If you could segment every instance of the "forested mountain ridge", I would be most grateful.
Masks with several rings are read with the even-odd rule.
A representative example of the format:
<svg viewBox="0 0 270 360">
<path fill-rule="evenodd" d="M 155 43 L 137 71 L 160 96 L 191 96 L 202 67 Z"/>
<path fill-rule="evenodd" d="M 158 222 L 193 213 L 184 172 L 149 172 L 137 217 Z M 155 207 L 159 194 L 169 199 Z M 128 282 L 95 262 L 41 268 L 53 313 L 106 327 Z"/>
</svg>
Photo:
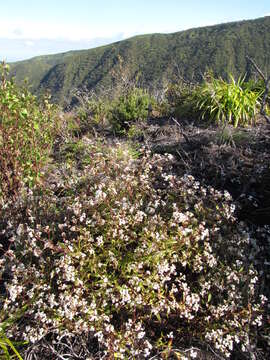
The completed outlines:
<svg viewBox="0 0 270 360">
<path fill-rule="evenodd" d="M 61 103 L 70 98 L 71 91 L 75 88 L 84 88 L 97 91 L 114 85 L 122 71 L 130 79 L 137 78 L 141 85 L 152 88 L 158 88 L 163 86 L 177 75 L 189 80 L 200 80 L 203 73 L 208 69 L 212 69 L 215 75 L 226 76 L 229 72 L 236 76 L 243 74 L 249 71 L 245 55 L 250 55 L 265 72 L 270 72 L 270 16 L 257 19 L 223 24 L 187 30 L 170 34 L 158 34 L 142 35 L 108 45 L 88 50 L 74 51 L 55 55 L 41 56 L 28 60 L 18 62 L 11 64 L 12 73 L 19 82 L 27 77 L 34 93 L 40 93 L 46 90 L 50 90 L 54 101 Z"/>
</svg>

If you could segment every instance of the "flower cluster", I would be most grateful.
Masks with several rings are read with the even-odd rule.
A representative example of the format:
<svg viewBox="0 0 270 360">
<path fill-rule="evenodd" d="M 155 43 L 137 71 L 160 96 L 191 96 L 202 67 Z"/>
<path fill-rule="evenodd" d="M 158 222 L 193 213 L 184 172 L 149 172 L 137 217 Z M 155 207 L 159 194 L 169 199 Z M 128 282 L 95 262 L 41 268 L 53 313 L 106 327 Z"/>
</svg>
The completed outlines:
<svg viewBox="0 0 270 360">
<path fill-rule="evenodd" d="M 15 204 L 7 204 L 2 214 L 0 233 L 10 245 L 6 251 L 2 251 L 0 276 L 5 289 L 0 299 L 0 322 L 11 316 L 20 319 L 11 325 L 7 334 L 16 339 L 29 341 L 33 345 L 53 332 L 59 338 L 66 332 L 79 336 L 92 336 L 99 344 L 99 350 L 105 356 L 119 358 L 147 358 L 174 346 L 185 347 L 193 338 L 194 343 L 203 341 L 228 358 L 236 345 L 240 343 L 245 353 L 256 340 L 256 331 L 262 324 L 262 312 L 267 299 L 262 302 L 257 289 L 258 275 L 254 267 L 248 264 L 249 236 L 235 221 L 232 201 L 228 193 L 223 193 L 202 185 L 189 175 L 178 177 L 171 172 L 171 157 L 156 155 L 143 151 L 134 157 L 127 145 L 119 144 L 109 147 L 105 145 L 92 143 L 87 145 L 91 151 L 91 159 L 79 173 L 66 168 L 60 184 L 47 185 L 46 192 L 27 194 Z M 192 350 L 191 357 L 195 359 L 197 352 Z"/>
</svg>

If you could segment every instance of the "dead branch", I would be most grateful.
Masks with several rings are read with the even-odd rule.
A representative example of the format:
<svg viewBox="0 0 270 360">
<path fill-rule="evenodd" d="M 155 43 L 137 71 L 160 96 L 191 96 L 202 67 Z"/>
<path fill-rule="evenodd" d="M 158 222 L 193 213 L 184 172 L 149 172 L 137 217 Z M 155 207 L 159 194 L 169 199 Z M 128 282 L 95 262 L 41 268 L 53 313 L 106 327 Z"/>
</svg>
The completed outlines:
<svg viewBox="0 0 270 360">
<path fill-rule="evenodd" d="M 258 66 L 253 59 L 248 56 L 246 56 L 247 59 L 255 69 L 257 72 L 262 78 L 264 82 L 265 88 L 265 92 L 264 90 L 263 97 L 261 103 L 260 113 L 266 120 L 266 121 L 270 123 L 270 118 L 266 113 L 265 109 L 267 98 L 269 94 L 270 88 L 270 76 L 266 77 L 259 67 Z"/>
<path fill-rule="evenodd" d="M 181 125 L 179 123 L 173 116 L 172 119 L 177 126 L 179 127 L 180 131 L 183 136 L 185 140 L 188 145 L 191 145 L 191 142 L 193 141 L 189 140 L 189 139 L 185 133 L 184 132 Z"/>
</svg>

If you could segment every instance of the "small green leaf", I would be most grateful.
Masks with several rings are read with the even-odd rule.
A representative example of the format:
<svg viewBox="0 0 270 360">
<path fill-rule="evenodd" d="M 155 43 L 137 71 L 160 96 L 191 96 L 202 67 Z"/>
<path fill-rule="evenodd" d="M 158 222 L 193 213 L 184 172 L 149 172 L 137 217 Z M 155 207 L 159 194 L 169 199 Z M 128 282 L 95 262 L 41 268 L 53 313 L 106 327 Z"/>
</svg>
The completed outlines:
<svg viewBox="0 0 270 360">
<path fill-rule="evenodd" d="M 22 115 L 20 116 L 26 117 L 28 114 L 27 109 L 23 109 L 20 114 Z"/>
<path fill-rule="evenodd" d="M 35 122 L 34 124 L 34 128 L 35 130 L 39 130 L 39 124 Z"/>
</svg>

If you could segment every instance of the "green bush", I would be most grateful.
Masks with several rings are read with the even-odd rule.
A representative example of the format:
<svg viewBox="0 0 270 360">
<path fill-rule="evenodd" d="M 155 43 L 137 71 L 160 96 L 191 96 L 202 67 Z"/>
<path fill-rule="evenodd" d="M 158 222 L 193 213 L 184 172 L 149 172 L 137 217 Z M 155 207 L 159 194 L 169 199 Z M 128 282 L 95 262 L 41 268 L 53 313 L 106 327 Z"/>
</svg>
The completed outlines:
<svg viewBox="0 0 270 360">
<path fill-rule="evenodd" d="M 8 66 L 2 63 L 0 71 L 1 72 L 0 93 L 0 196 L 14 196 L 19 190 L 22 185 L 32 186 L 40 176 L 40 170 L 47 159 L 53 140 L 53 135 L 56 125 L 54 121 L 54 110 L 46 97 L 41 103 L 26 89 L 19 88 L 12 80 L 7 80 L 8 70 Z"/>
<path fill-rule="evenodd" d="M 132 124 L 139 120 L 145 120 L 149 114 L 150 106 L 154 101 L 150 96 L 147 91 L 133 86 L 125 89 L 121 88 L 113 98 L 108 97 L 108 94 L 102 95 L 98 98 L 92 94 L 83 93 L 79 96 L 80 104 L 76 111 L 77 120 L 77 125 L 79 128 L 81 133 L 89 132 L 93 132 L 96 134 L 95 130 L 109 129 L 110 128 L 119 135 L 126 133 Z"/>
<path fill-rule="evenodd" d="M 140 122 L 142 121 L 138 121 L 130 126 L 127 132 L 127 137 L 132 140 L 136 140 L 143 139 L 144 135 L 143 126 L 145 125 Z"/>
<path fill-rule="evenodd" d="M 110 116 L 111 105 L 111 101 L 106 98 L 100 98 L 98 99 L 89 99 L 82 104 L 77 110 L 77 114 L 80 122 L 80 126 L 83 132 L 85 132 L 93 130 L 93 127 L 100 126 L 100 127 L 108 125 L 108 120 Z"/>
<path fill-rule="evenodd" d="M 246 129 L 241 128 L 234 128 L 230 125 L 227 125 L 223 127 L 218 129 L 218 130 L 215 134 L 213 140 L 219 145 L 228 145 L 236 147 L 245 146 L 246 146 L 252 142 L 253 140 L 254 133 L 252 132 L 246 131 Z"/>
<path fill-rule="evenodd" d="M 121 95 L 113 102 L 111 110 L 111 121 L 114 130 L 118 133 L 125 133 L 133 123 L 137 120 L 146 120 L 149 112 L 149 107 L 152 100 L 148 93 L 144 89 L 134 88 Z"/>
<path fill-rule="evenodd" d="M 184 118 L 189 120 L 193 120 L 199 117 L 199 112 L 195 110 L 196 108 L 196 100 L 194 96 L 196 92 L 198 85 L 182 83 L 183 82 L 175 84 L 170 84 L 166 91 L 166 101 L 168 102 L 171 114 L 177 118 Z"/>
</svg>

